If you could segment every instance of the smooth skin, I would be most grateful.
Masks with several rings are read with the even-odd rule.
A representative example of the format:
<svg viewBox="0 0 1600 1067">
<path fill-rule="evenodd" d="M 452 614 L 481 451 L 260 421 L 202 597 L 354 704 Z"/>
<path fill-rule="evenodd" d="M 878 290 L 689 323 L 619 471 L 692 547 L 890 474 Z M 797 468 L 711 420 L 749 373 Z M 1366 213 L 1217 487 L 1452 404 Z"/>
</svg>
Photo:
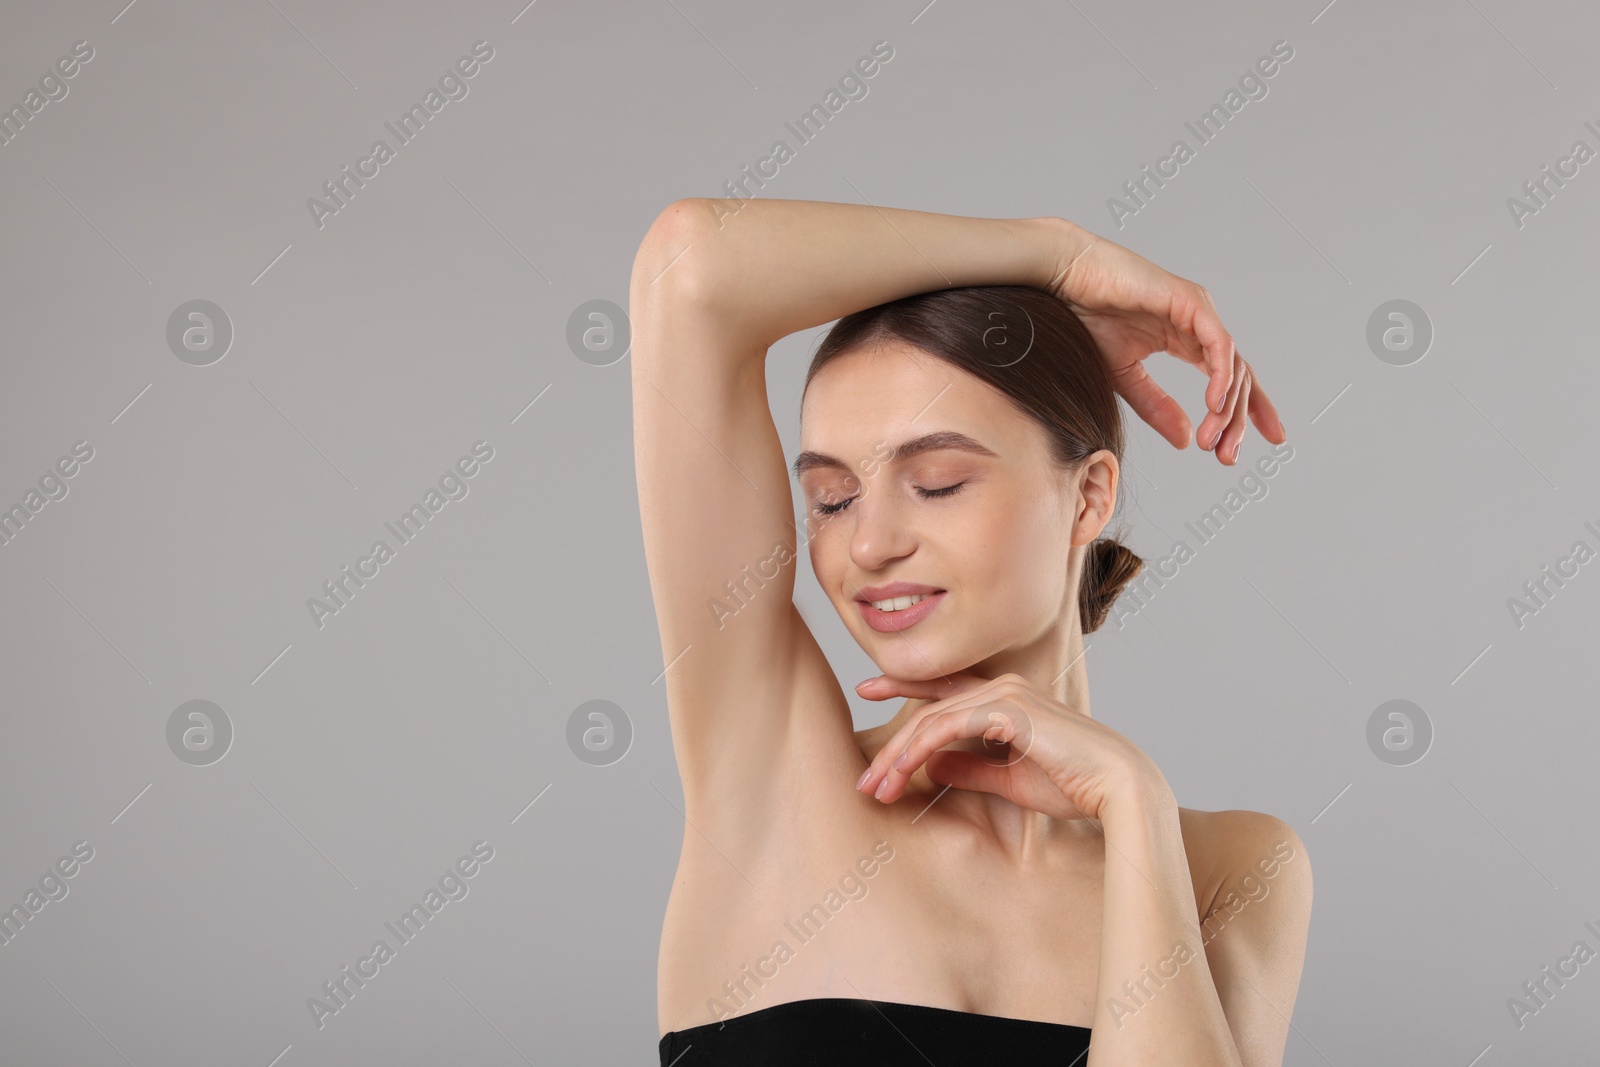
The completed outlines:
<svg viewBox="0 0 1600 1067">
<path fill-rule="evenodd" d="M 901 296 L 958 285 L 1032 284 L 1067 302 L 1089 326 L 1128 405 L 1178 449 L 1191 439 L 1187 413 L 1146 375 L 1141 360 L 1163 350 L 1203 370 L 1207 411 L 1192 435 L 1226 466 L 1235 463 L 1248 421 L 1275 444 L 1287 434 L 1203 288 L 1061 218 L 989 219 L 825 202 L 684 199 L 661 212 L 638 249 L 630 287 L 636 468 L 646 556 L 662 642 L 668 712 L 684 795 L 683 848 L 663 927 L 658 973 L 658 1022 L 661 1033 L 812 996 L 862 998 L 1093 1027 L 1089 1067 L 1163 1063 L 1280 1066 L 1302 966 L 1312 893 L 1310 861 L 1293 829 L 1269 814 L 1181 809 L 1157 766 L 1129 739 L 1091 716 L 1077 590 L 1084 554 L 1113 514 L 1120 471 L 1105 450 L 1066 472 L 1049 463 L 1045 433 L 985 382 L 901 343 L 842 354 L 813 378 L 801 416 L 802 450 L 827 459 L 801 470 L 805 523 L 798 529 L 783 452 L 766 396 L 766 351 L 782 337 Z M 857 732 L 841 685 L 792 599 L 801 533 L 817 578 L 849 632 L 883 673 L 857 687 L 863 698 L 903 702 L 886 724 Z M 934 613 L 899 633 L 872 630 L 854 599 L 859 589 L 902 579 L 946 590 Z M 906 449 L 906 442 L 937 430 L 962 434 L 983 448 Z"/>
</svg>

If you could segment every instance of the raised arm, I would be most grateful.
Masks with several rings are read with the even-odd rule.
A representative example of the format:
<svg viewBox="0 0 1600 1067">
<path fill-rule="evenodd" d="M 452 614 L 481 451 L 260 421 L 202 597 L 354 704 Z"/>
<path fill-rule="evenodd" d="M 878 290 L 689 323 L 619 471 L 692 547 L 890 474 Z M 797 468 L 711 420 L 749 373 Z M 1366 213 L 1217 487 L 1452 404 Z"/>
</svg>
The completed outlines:
<svg viewBox="0 0 1600 1067">
<path fill-rule="evenodd" d="M 1078 250 L 1076 228 L 1061 219 L 983 219 L 837 203 L 767 200 L 748 202 L 736 216 L 720 218 L 712 200 L 687 199 L 673 202 L 656 218 L 637 251 L 630 286 L 635 460 L 645 552 L 661 638 L 669 714 L 681 777 L 691 807 L 708 792 L 753 803 L 768 788 L 761 769 L 781 747 L 797 694 L 797 658 L 816 649 L 792 602 L 797 541 L 789 475 L 766 395 L 765 358 L 768 347 L 784 336 L 885 301 L 927 290 L 970 284 L 1050 284 Z"/>
<path fill-rule="evenodd" d="M 766 349 L 784 336 L 902 296 L 964 285 L 1027 284 L 1054 293 L 1082 317 L 1110 367 L 1118 394 L 1177 448 L 1186 447 L 1191 429 L 1185 411 L 1145 373 L 1141 360 L 1163 350 L 1198 367 L 1207 377 L 1207 413 L 1193 435 L 1225 465 L 1236 461 L 1248 418 L 1274 443 L 1286 440 L 1282 423 L 1222 324 L 1206 289 L 1074 224 L 1056 217 L 990 219 L 830 202 L 752 199 L 730 214 L 721 201 L 691 198 L 672 202 L 654 221 L 637 251 L 630 284 L 636 467 L 646 557 L 661 637 L 669 710 L 681 776 L 691 797 L 714 778 L 742 799 L 760 796 L 771 782 L 761 769 L 779 748 L 797 700 L 813 708 L 822 693 L 798 689 L 826 666 L 792 601 L 797 541 L 788 473 L 764 388 Z"/>
<path fill-rule="evenodd" d="M 715 278 L 713 294 L 730 297 L 728 326 L 763 348 L 789 333 L 819 325 L 847 313 L 916 292 L 974 284 L 1028 284 L 1051 291 L 1084 320 L 1112 374 L 1115 388 L 1133 410 L 1177 448 L 1186 447 L 1191 431 L 1187 413 L 1145 371 L 1142 360 L 1163 351 L 1200 369 L 1209 379 L 1205 393 L 1206 415 L 1193 431 L 1194 439 L 1226 465 L 1236 462 L 1249 420 L 1274 444 L 1286 441 L 1284 426 L 1250 366 L 1238 352 L 1205 287 L 1166 270 L 1122 246 L 1059 217 L 985 219 L 862 205 L 806 201 L 750 200 L 731 213 L 722 200 L 684 200 L 670 205 L 664 214 L 685 214 L 701 245 L 687 238 L 669 249 L 662 271 L 689 264 Z M 777 294 L 795 299 L 770 301 Z"/>
<path fill-rule="evenodd" d="M 641 279 L 652 289 L 678 274 L 700 279 L 727 335 L 746 345 L 740 356 L 752 356 L 788 334 L 827 323 L 858 310 L 915 293 L 966 285 L 1025 284 L 1047 289 L 1091 238 L 1069 221 L 1054 217 L 1002 219 L 969 217 L 847 203 L 767 199 L 747 201 L 737 214 L 728 214 L 719 200 L 687 199 L 668 205 L 647 235 L 636 264 L 632 293 L 639 294 L 639 265 L 647 259 L 661 274 Z"/>
</svg>

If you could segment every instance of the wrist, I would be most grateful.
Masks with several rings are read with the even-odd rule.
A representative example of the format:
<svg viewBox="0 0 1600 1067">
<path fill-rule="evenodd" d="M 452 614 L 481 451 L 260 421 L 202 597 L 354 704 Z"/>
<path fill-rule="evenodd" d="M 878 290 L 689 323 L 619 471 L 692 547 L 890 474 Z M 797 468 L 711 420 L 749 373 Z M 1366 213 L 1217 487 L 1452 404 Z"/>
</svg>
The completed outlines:
<svg viewBox="0 0 1600 1067">
<path fill-rule="evenodd" d="M 1100 820 L 1107 833 L 1113 832 L 1113 827 L 1128 824 L 1148 825 L 1152 819 L 1176 818 L 1178 807 L 1171 787 L 1154 762 L 1141 752 L 1127 762 L 1111 779 L 1100 813 Z"/>
<path fill-rule="evenodd" d="M 1046 254 L 1042 263 L 1043 271 L 1037 287 L 1056 294 L 1060 293 L 1061 282 L 1070 268 L 1093 241 L 1095 236 L 1065 217 L 1045 216 L 1028 221 L 1038 224 L 1046 243 Z"/>
</svg>

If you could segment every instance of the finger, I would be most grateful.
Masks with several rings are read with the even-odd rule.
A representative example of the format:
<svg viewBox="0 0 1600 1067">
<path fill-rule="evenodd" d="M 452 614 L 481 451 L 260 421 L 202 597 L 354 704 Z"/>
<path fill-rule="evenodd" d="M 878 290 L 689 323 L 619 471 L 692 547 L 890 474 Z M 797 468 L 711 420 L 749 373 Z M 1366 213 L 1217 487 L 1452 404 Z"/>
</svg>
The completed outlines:
<svg viewBox="0 0 1600 1067">
<path fill-rule="evenodd" d="M 997 764 L 979 754 L 959 750 L 937 751 L 931 755 L 925 765 L 930 779 L 942 786 L 993 793 L 1014 800 L 1011 789 L 1013 773 L 1007 765 Z"/>
<path fill-rule="evenodd" d="M 1286 440 L 1286 431 L 1276 410 L 1253 372 L 1252 392 L 1249 407 L 1250 418 L 1265 438 L 1275 444 L 1283 444 Z"/>
<path fill-rule="evenodd" d="M 876 794 L 897 773 L 908 782 L 917 766 L 932 752 L 960 737 L 985 737 L 986 745 L 992 744 L 995 751 L 987 758 L 1002 759 L 1006 765 L 1019 762 L 1030 754 L 1038 738 L 1030 712 L 1018 701 L 990 689 L 955 697 L 942 708 L 929 707 L 914 720 L 906 724 L 877 755 L 858 789 Z M 944 728 L 944 735 L 929 735 L 929 729 Z M 999 751 L 1002 745 L 1012 746 L 1005 753 Z"/>
<path fill-rule="evenodd" d="M 1248 427 L 1248 401 L 1252 388 L 1253 376 L 1246 365 L 1243 373 L 1239 375 L 1241 386 L 1241 395 L 1234 408 L 1231 420 L 1227 426 L 1216 450 L 1216 457 L 1226 465 L 1231 465 L 1236 462 Z"/>
<path fill-rule="evenodd" d="M 859 792 L 872 793 L 882 784 L 893 763 L 932 717 L 950 712 L 959 712 L 998 706 L 1006 708 L 1008 713 L 1026 724 L 1023 734 L 1026 740 L 1013 747 L 1008 762 L 1016 762 L 1028 756 L 1038 737 L 1032 726 L 1031 712 L 1024 704 L 1022 695 L 1011 691 L 1012 677 L 1004 675 L 996 679 L 981 680 L 982 684 L 939 701 L 934 701 L 917 710 L 877 752 L 854 786 Z M 1075 709 L 1062 706 L 1069 718 L 1083 715 Z"/>
<path fill-rule="evenodd" d="M 1205 367 L 1210 381 L 1205 394 L 1209 411 L 1221 413 L 1227 400 L 1234 371 L 1234 344 L 1232 336 L 1223 325 L 1208 291 L 1202 286 L 1184 279 L 1181 284 L 1191 288 L 1180 304 L 1180 312 L 1188 321 L 1177 321 L 1176 325 L 1194 335 L 1200 341 Z"/>
<path fill-rule="evenodd" d="M 1221 434 L 1232 422 L 1244 386 L 1245 366 L 1242 358 L 1235 349 L 1233 370 L 1225 403 L 1221 412 L 1208 412 L 1197 432 L 1197 441 L 1203 449 L 1215 451 L 1222 443 Z"/>
<path fill-rule="evenodd" d="M 999 680 L 987 680 L 979 687 L 939 701 L 934 701 L 917 710 L 895 733 L 875 755 L 855 785 L 856 791 L 871 794 L 881 785 L 894 760 L 898 758 L 915 735 L 922 730 L 929 719 L 948 711 L 993 701 L 995 696 L 992 691 Z"/>
<path fill-rule="evenodd" d="M 856 690 L 864 699 L 883 700 L 898 696 L 919 699 L 942 700 L 989 680 L 965 671 L 959 671 L 939 678 L 922 680 L 897 678 L 887 675 L 882 675 L 857 683 Z"/>
<path fill-rule="evenodd" d="M 1113 377 L 1115 390 L 1144 421 L 1151 426 L 1176 448 L 1183 449 L 1188 445 L 1190 430 L 1189 417 L 1178 402 L 1155 382 L 1142 363 L 1134 362 Z"/>
<path fill-rule="evenodd" d="M 1031 737 L 1028 717 L 1015 704 L 992 701 L 984 705 L 939 713 L 924 720 L 923 727 L 911 737 L 902 751 L 891 762 L 873 795 L 885 803 L 898 799 L 912 775 L 935 752 L 947 745 L 965 738 L 983 737 L 994 743 L 1025 745 Z"/>
</svg>

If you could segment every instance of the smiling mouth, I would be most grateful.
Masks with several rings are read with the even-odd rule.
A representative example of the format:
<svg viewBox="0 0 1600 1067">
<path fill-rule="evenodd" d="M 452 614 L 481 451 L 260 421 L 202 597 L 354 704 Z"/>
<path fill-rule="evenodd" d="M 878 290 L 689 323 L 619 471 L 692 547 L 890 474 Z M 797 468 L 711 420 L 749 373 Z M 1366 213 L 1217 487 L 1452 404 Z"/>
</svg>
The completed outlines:
<svg viewBox="0 0 1600 1067">
<path fill-rule="evenodd" d="M 934 594 L 916 594 L 882 600 L 868 601 L 872 606 L 882 612 L 891 612 L 908 608 Z"/>
<path fill-rule="evenodd" d="M 941 590 L 933 593 L 922 593 L 871 601 L 856 601 L 864 621 L 875 631 L 888 633 L 905 630 L 919 623 L 930 615 L 942 602 L 948 591 Z"/>
</svg>

